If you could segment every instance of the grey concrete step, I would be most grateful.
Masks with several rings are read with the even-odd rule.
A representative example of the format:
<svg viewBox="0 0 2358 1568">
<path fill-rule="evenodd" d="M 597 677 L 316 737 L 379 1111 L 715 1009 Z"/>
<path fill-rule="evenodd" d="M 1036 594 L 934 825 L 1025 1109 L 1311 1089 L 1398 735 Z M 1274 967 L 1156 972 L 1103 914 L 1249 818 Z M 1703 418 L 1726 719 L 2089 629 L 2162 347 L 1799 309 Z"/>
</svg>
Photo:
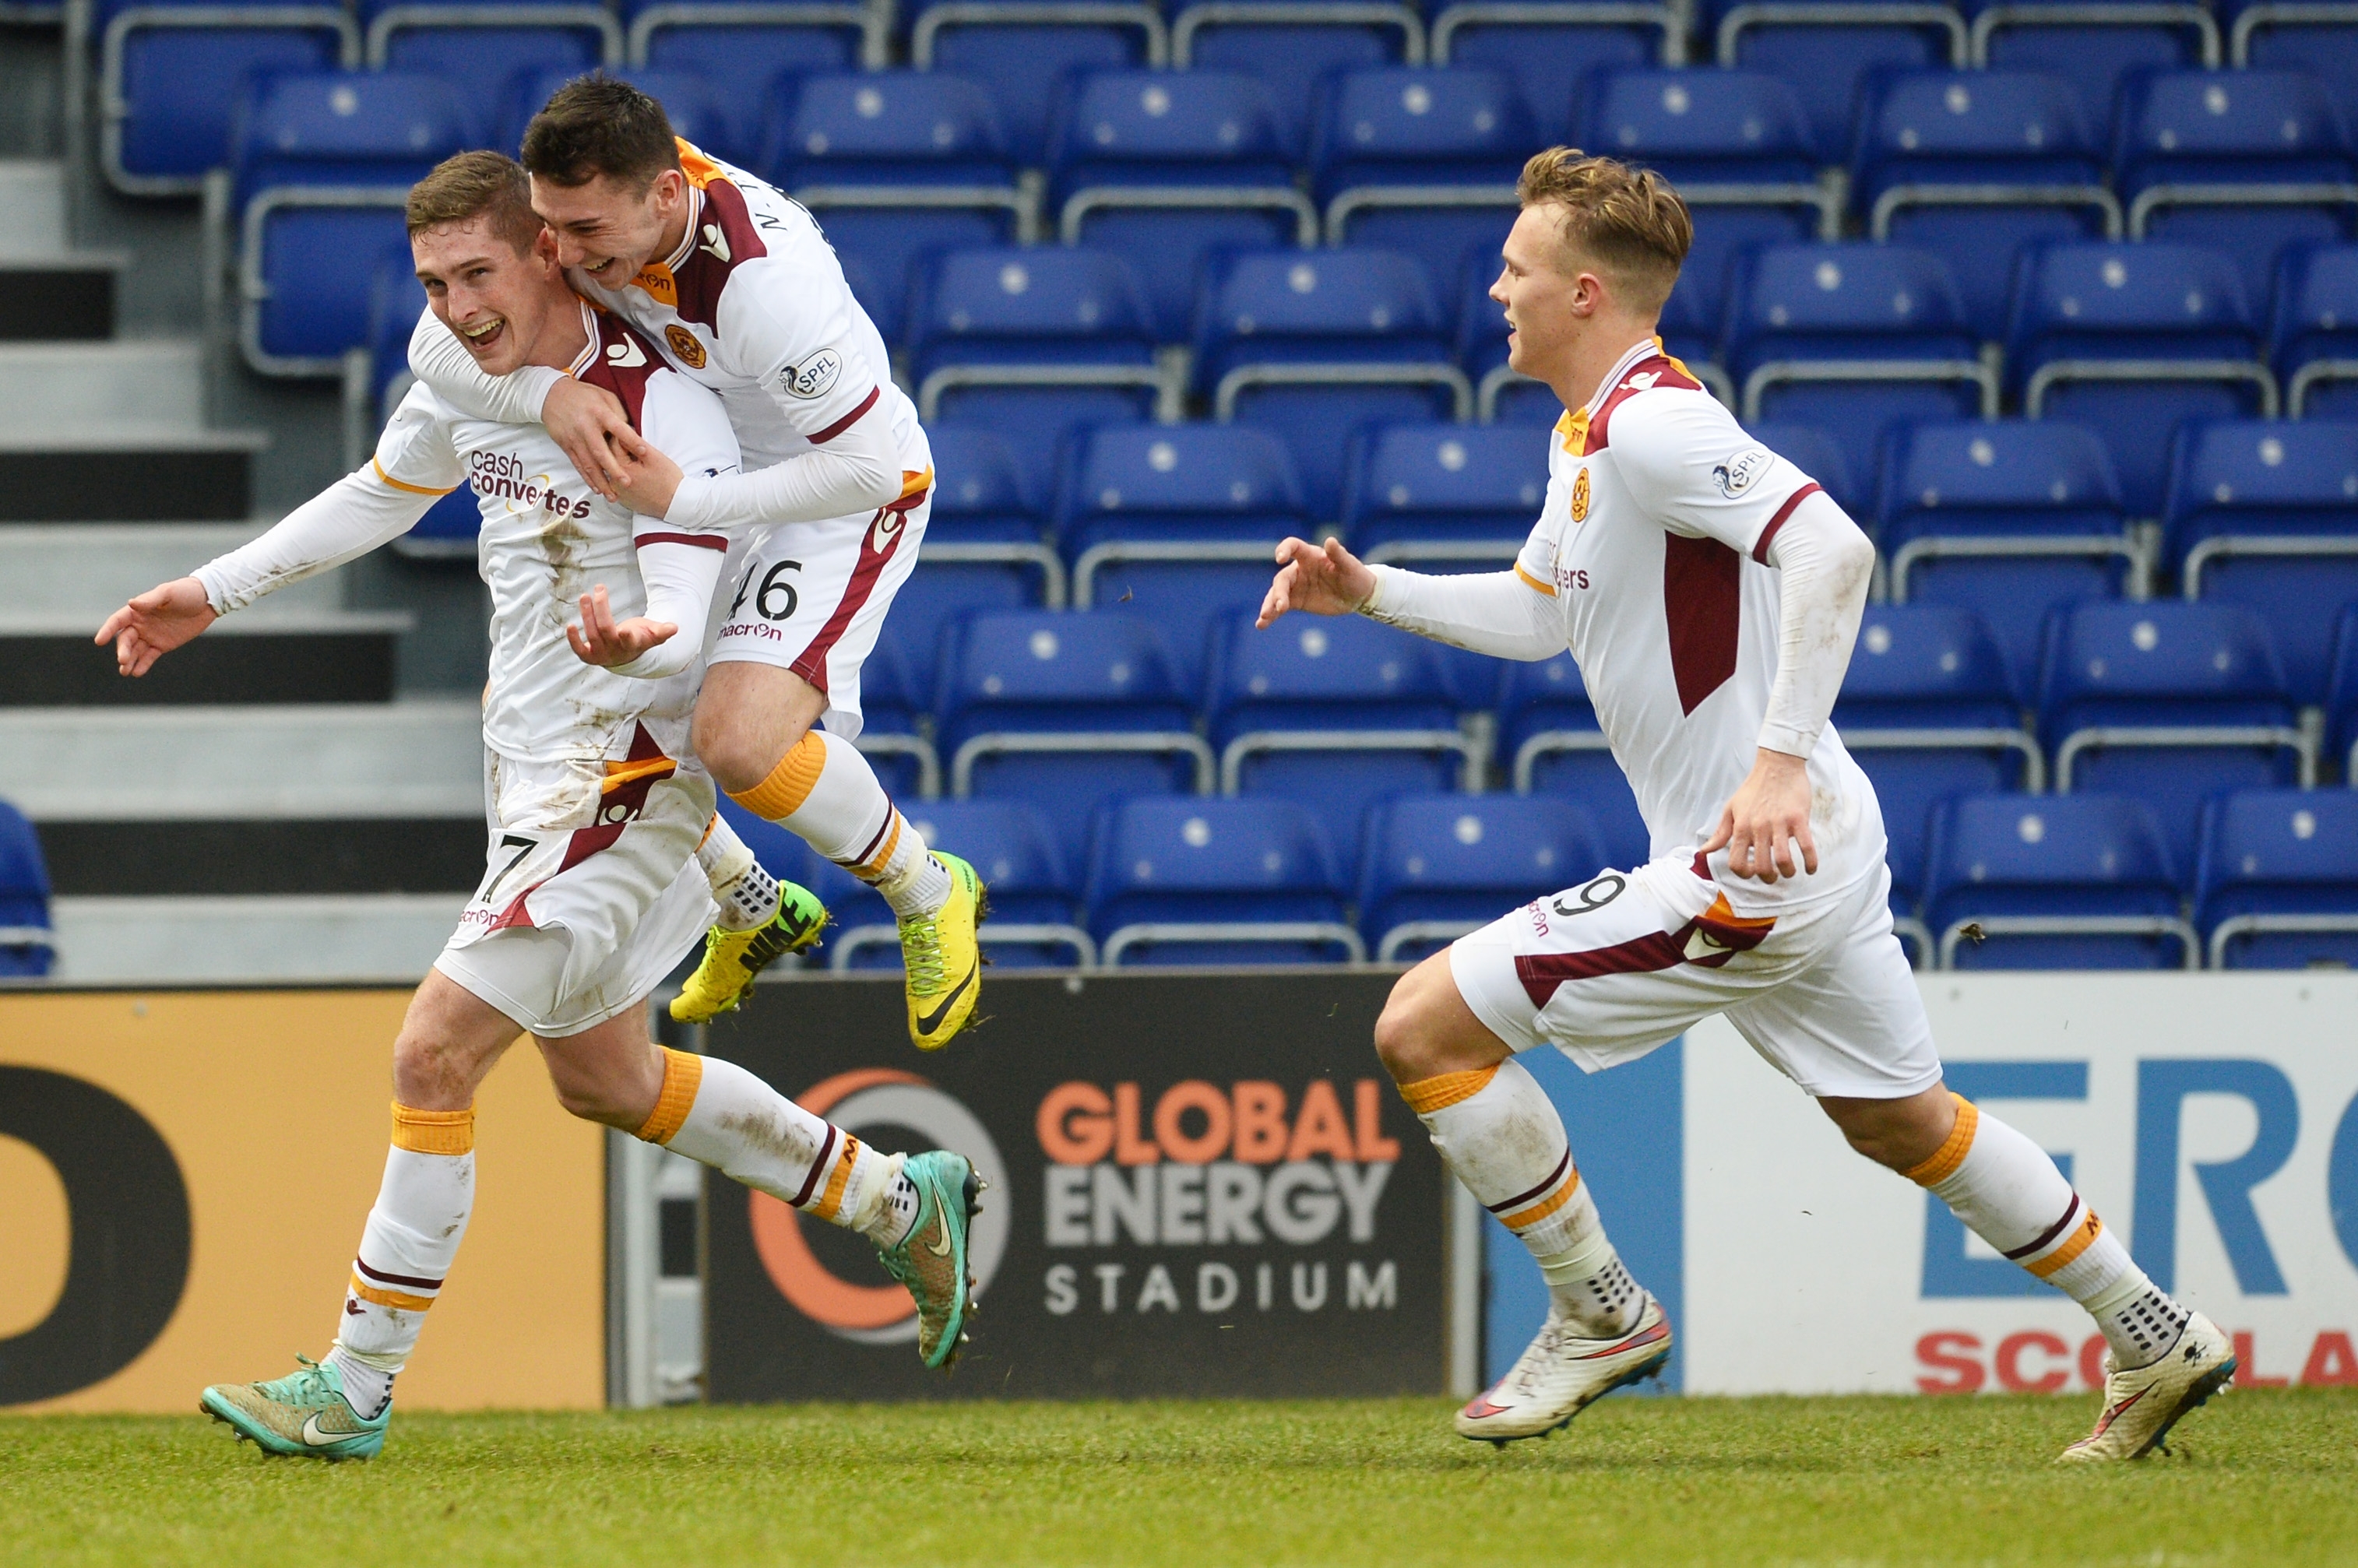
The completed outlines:
<svg viewBox="0 0 2358 1568">
<path fill-rule="evenodd" d="M 0 342 L 0 430 L 7 431 L 10 446 L 75 445 L 116 434 L 142 440 L 170 433 L 196 434 L 204 427 L 202 360 L 199 343 L 192 340 L 151 340 L 97 343 Z"/>
<path fill-rule="evenodd" d="M 86 620 L 92 631 L 132 595 L 188 574 L 211 558 L 233 550 L 265 531 L 272 519 L 255 519 L 232 524 L 27 524 L 0 527 L 0 617 L 54 617 Z M 342 575 L 340 568 L 275 591 L 239 613 L 242 618 L 276 617 L 292 612 L 316 614 L 342 608 Z"/>
<path fill-rule="evenodd" d="M 412 983 L 421 979 L 454 928 L 467 893 L 314 896 L 59 897 L 53 901 L 52 913 L 58 941 L 57 981 L 85 984 Z"/>
<path fill-rule="evenodd" d="M 57 255 L 68 250 L 65 168 L 59 159 L 0 158 L 0 255 Z"/>
<path fill-rule="evenodd" d="M 290 611 L 265 617 L 230 616 L 135 680 L 119 676 L 113 651 L 92 642 L 96 629 L 84 614 L 0 616 L 0 665 L 9 676 L 0 686 L 0 708 L 144 708 L 217 704 L 390 703 L 395 694 L 398 641 L 416 625 L 414 617 L 403 612 Z"/>
<path fill-rule="evenodd" d="M 0 522 L 236 521 L 254 511 L 254 460 L 270 442 L 264 432 L 184 429 L 177 426 L 111 427 L 26 435 L 0 427 Z"/>
</svg>

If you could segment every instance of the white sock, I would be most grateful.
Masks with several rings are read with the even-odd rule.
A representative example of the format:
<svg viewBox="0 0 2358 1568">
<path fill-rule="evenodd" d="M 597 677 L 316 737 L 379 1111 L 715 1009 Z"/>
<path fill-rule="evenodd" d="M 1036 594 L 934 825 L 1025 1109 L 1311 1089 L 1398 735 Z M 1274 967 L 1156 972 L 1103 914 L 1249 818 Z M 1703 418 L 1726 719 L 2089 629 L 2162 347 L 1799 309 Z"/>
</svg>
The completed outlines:
<svg viewBox="0 0 2358 1568">
<path fill-rule="evenodd" d="M 2091 1313 L 2120 1368 L 2145 1366 L 2170 1350 L 2188 1318 L 2188 1310 L 2151 1283 L 2121 1244 L 2071 1186 L 2049 1155 L 2020 1132 L 1954 1095 L 1957 1123 L 1941 1149 L 1906 1174 L 1941 1197 L 1968 1227 L 2014 1262 L 2072 1297 Z"/>
<path fill-rule="evenodd" d="M 1460 1181 L 1520 1238 L 1540 1264 L 1556 1311 L 1585 1336 L 1602 1338 L 1624 1332 L 1637 1321 L 1645 1298 L 1606 1238 L 1593 1198 L 1579 1176 L 1559 1114 L 1536 1079 L 1510 1058 L 1493 1068 L 1446 1075 L 1401 1086 L 1401 1094 L 1427 1129 L 1437 1150 Z"/>
<path fill-rule="evenodd" d="M 730 796 L 741 805 L 799 835 L 822 855 L 877 888 L 902 919 L 928 915 L 942 909 L 952 888 L 948 873 L 898 812 L 865 759 L 851 742 L 820 730 L 807 731 L 759 785 Z"/>
<path fill-rule="evenodd" d="M 378 1197 L 369 1215 L 349 1282 L 336 1339 L 328 1358 L 341 1377 L 348 1400 L 362 1417 L 373 1420 L 385 1406 L 395 1375 L 403 1369 L 452 1265 L 471 1211 L 474 1190 L 473 1111 L 424 1111 L 395 1104 L 393 1139 Z"/>
<path fill-rule="evenodd" d="M 806 1214 L 866 1234 L 885 1227 L 896 1242 L 908 1227 L 892 1217 L 894 1181 L 900 1174 L 902 1157 L 882 1153 L 779 1094 L 753 1074 L 731 1062 L 665 1049 L 664 1082 L 655 1108 L 635 1135 L 721 1171 L 745 1185 L 768 1194 Z"/>
<path fill-rule="evenodd" d="M 725 818 L 716 812 L 708 821 L 706 837 L 697 851 L 699 866 L 707 875 L 723 929 L 734 931 L 753 930 L 769 924 L 778 913 L 781 896 L 780 881 L 763 867 Z"/>
</svg>

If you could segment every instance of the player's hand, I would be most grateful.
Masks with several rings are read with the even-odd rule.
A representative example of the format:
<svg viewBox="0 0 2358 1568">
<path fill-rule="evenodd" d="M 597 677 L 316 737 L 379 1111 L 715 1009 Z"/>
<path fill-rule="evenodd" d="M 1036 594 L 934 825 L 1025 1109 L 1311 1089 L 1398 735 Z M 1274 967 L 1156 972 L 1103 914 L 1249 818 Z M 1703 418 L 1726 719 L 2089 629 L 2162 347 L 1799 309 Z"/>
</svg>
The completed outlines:
<svg viewBox="0 0 2358 1568">
<path fill-rule="evenodd" d="M 1289 611 L 1298 610 L 1323 615 L 1355 613 L 1372 596 L 1377 583 L 1371 571 L 1332 536 L 1321 546 L 1290 536 L 1278 545 L 1275 558 L 1280 568 L 1265 598 L 1255 626 L 1264 630 Z"/>
<path fill-rule="evenodd" d="M 625 474 L 617 455 L 637 457 L 646 445 L 632 427 L 622 404 L 612 394 L 568 376 L 559 380 L 547 395 L 542 409 L 542 423 L 589 485 L 608 500 L 615 499 Z"/>
<path fill-rule="evenodd" d="M 684 474 L 675 462 L 653 445 L 642 442 L 639 454 L 617 459 L 622 476 L 614 496 L 640 515 L 659 519 L 666 517 Z"/>
<path fill-rule="evenodd" d="M 611 668 L 629 664 L 652 648 L 677 634 L 678 625 L 633 616 L 618 622 L 612 618 L 607 589 L 601 585 L 579 598 L 582 623 L 566 627 L 568 640 L 578 657 L 587 664 Z"/>
<path fill-rule="evenodd" d="M 1761 747 L 1751 773 L 1725 807 L 1719 827 L 1702 850 L 1706 857 L 1724 847 L 1728 849 L 1730 873 L 1770 883 L 1800 874 L 1793 849 L 1798 846 L 1800 867 L 1813 874 L 1818 869 L 1818 856 L 1809 822 L 1812 791 L 1804 759 Z"/>
<path fill-rule="evenodd" d="M 219 619 L 200 579 L 189 577 L 172 580 L 135 597 L 109 617 L 92 639 L 100 646 L 114 643 L 120 675 L 134 677 L 144 676 L 162 655 L 193 639 Z"/>
</svg>

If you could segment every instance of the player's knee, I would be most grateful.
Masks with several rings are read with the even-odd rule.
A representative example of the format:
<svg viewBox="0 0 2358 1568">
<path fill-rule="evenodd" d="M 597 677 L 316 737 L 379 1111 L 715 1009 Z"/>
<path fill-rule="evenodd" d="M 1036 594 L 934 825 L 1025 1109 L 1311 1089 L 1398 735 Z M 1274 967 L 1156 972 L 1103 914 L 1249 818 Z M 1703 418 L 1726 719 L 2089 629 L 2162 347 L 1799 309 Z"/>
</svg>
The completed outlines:
<svg viewBox="0 0 2358 1568">
<path fill-rule="evenodd" d="M 800 737 L 800 730 L 782 740 L 771 725 L 747 722 L 744 716 L 730 708 L 699 706 L 694 719 L 691 741 L 698 755 L 721 789 L 735 794 L 752 790 L 763 783 Z"/>
<path fill-rule="evenodd" d="M 1420 965 L 1395 983 L 1373 1032 L 1377 1054 L 1396 1083 L 1411 1083 L 1451 1070 L 1444 1061 L 1446 1054 L 1442 1011 L 1433 993 L 1434 974 L 1430 965 Z M 1440 973 L 1441 983 L 1449 983 L 1445 967 Z"/>
<path fill-rule="evenodd" d="M 550 1082 L 559 1107 L 570 1115 L 587 1120 L 611 1125 L 638 1125 L 644 1120 L 644 1113 L 634 1118 L 628 1116 L 613 1086 L 598 1075 L 560 1065 L 555 1059 L 550 1060 Z"/>
</svg>

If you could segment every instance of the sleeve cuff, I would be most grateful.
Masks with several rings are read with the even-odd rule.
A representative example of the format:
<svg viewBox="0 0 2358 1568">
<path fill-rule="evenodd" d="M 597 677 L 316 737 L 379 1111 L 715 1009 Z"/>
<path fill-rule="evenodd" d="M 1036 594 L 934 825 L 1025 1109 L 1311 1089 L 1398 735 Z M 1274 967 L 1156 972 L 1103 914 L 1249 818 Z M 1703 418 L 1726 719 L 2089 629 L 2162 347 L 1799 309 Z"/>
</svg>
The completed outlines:
<svg viewBox="0 0 2358 1568">
<path fill-rule="evenodd" d="M 1357 613 L 1374 619 L 1381 619 L 1385 610 L 1388 584 L 1397 573 L 1397 568 L 1379 563 L 1369 563 L 1368 568 L 1374 579 L 1375 586 L 1367 599 L 1357 609 Z"/>
<path fill-rule="evenodd" d="M 210 606 L 217 615 L 227 615 L 233 609 L 222 580 L 211 563 L 199 568 L 191 574 L 204 588 Z"/>
<path fill-rule="evenodd" d="M 1813 753 L 1818 735 L 1771 721 L 1765 724 L 1758 739 L 1759 748 L 1805 760 Z"/>
</svg>

